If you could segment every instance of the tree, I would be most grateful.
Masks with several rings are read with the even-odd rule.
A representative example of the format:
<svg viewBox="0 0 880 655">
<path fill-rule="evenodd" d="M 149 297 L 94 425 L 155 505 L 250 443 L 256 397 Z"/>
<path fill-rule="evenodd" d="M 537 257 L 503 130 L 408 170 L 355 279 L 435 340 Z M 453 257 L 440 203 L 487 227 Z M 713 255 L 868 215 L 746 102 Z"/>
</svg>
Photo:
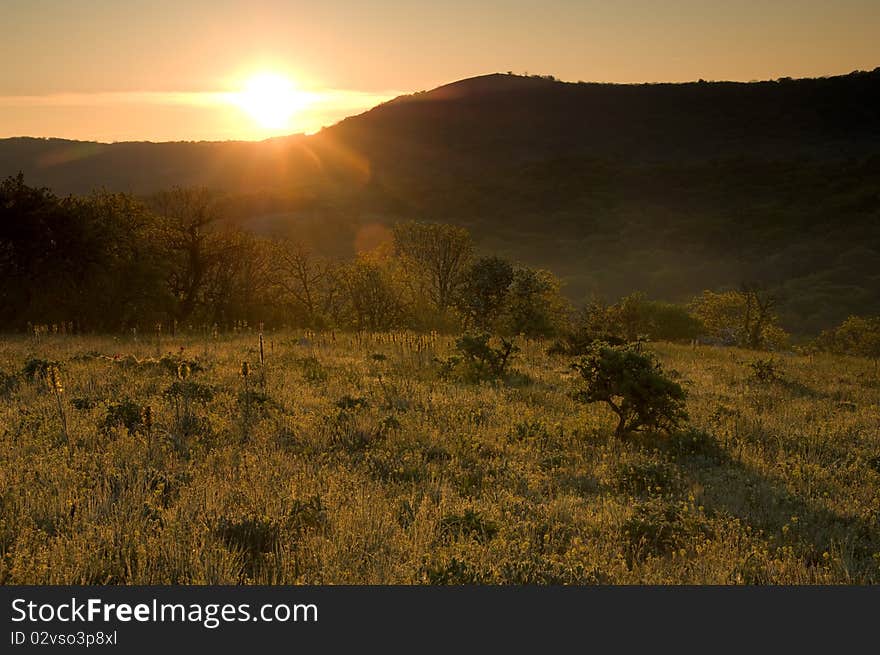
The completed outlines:
<svg viewBox="0 0 880 655">
<path fill-rule="evenodd" d="M 691 303 L 691 310 L 700 321 L 708 335 L 722 343 L 756 349 L 777 346 L 785 341 L 785 334 L 781 332 L 775 312 L 776 299 L 759 286 L 752 284 L 743 284 L 739 290 L 722 292 L 706 291 Z"/>
<path fill-rule="evenodd" d="M 437 311 L 443 313 L 452 306 L 468 265 L 473 248 L 470 235 L 464 228 L 438 223 L 423 223 L 410 221 L 396 224 L 393 229 L 394 251 L 404 262 L 404 266 L 411 270 L 411 284 L 415 293 L 426 296 Z"/>
<path fill-rule="evenodd" d="M 104 192 L 96 192 L 90 196 L 75 200 L 76 213 L 85 233 L 85 241 L 90 244 L 89 253 L 81 258 L 82 272 L 75 291 L 70 294 L 70 299 L 80 310 L 75 314 L 94 329 L 117 329 L 136 325 L 142 321 L 153 322 L 157 317 L 162 298 L 162 261 L 160 248 L 150 236 L 150 228 L 153 218 L 141 201 L 125 194 Z"/>
<path fill-rule="evenodd" d="M 816 343 L 819 349 L 842 355 L 859 356 L 874 359 L 880 359 L 880 316 L 870 317 L 857 316 L 853 315 L 849 317 L 834 329 L 825 331 L 817 338 Z"/>
<path fill-rule="evenodd" d="M 702 325 L 685 307 L 680 305 L 661 301 L 645 301 L 644 308 L 644 319 L 645 323 L 642 329 L 652 340 L 669 341 L 689 341 L 698 337 L 702 331 Z"/>
<path fill-rule="evenodd" d="M 567 333 L 549 349 L 550 354 L 578 355 L 589 351 L 594 341 L 604 341 L 610 344 L 619 345 L 636 342 L 643 338 L 654 340 L 674 341 L 689 340 L 697 337 L 703 329 L 698 320 L 689 313 L 685 307 L 660 301 L 649 301 L 639 291 L 622 298 L 617 304 L 609 305 L 598 299 L 593 299 L 578 312 L 573 331 Z"/>
<path fill-rule="evenodd" d="M 353 327 L 363 330 L 382 331 L 401 326 L 404 318 L 404 309 L 401 292 L 395 285 L 390 272 L 380 262 L 362 257 L 344 269 L 340 277 L 345 292 L 349 321 Z"/>
<path fill-rule="evenodd" d="M 603 402 L 618 416 L 618 422 L 615 431 L 617 438 L 644 428 L 672 431 L 688 418 L 685 406 L 686 393 L 681 386 L 666 376 L 659 362 L 655 361 L 651 355 L 641 352 L 630 346 L 613 347 L 597 341 L 590 352 L 571 365 L 579 373 L 585 386 L 574 394 L 574 400 L 583 403 Z"/>
<path fill-rule="evenodd" d="M 498 347 L 493 346 L 491 336 L 487 333 L 462 335 L 456 342 L 456 349 L 458 353 L 441 362 L 440 375 L 445 378 L 454 378 L 471 383 L 477 383 L 502 378 L 506 375 L 510 359 L 519 349 L 513 342 L 502 338 Z"/>
<path fill-rule="evenodd" d="M 744 297 L 745 306 L 742 329 L 744 333 L 745 343 L 749 348 L 760 349 L 765 343 L 764 332 L 766 328 L 775 324 L 776 318 L 773 312 L 777 302 L 776 298 L 770 294 L 760 285 L 756 283 L 742 283 L 739 293 Z"/>
<path fill-rule="evenodd" d="M 157 235 L 165 251 L 169 266 L 166 281 L 172 300 L 170 311 L 173 318 L 181 322 L 190 318 L 194 311 L 206 303 L 205 293 L 208 283 L 216 268 L 226 264 L 222 244 L 222 239 L 218 238 L 217 225 L 221 218 L 216 196 L 206 189 L 180 187 L 157 194 L 153 199 L 153 205 L 158 216 Z"/>
<path fill-rule="evenodd" d="M 273 277 L 274 281 L 286 295 L 293 299 L 296 313 L 302 317 L 305 324 L 311 327 L 323 326 L 332 310 L 337 290 L 333 264 L 325 259 L 315 256 L 313 252 L 302 244 L 294 241 L 279 241 L 273 245 L 273 258 L 275 262 Z"/>
<path fill-rule="evenodd" d="M 71 197 L 60 199 L 47 190 L 28 187 L 21 175 L 0 182 L 0 304 L 3 308 L 0 325 L 19 328 L 24 320 L 49 323 L 76 323 L 80 328 L 115 329 L 130 324 L 151 311 L 158 304 L 158 251 L 147 233 L 150 217 L 142 203 L 127 195 L 101 192 L 82 198 Z"/>
<path fill-rule="evenodd" d="M 463 277 L 463 281 L 456 298 L 456 305 L 462 315 L 466 327 L 470 328 L 474 327 L 485 330 L 489 329 L 496 320 L 502 308 L 514 276 L 513 266 L 507 261 L 498 257 L 492 256 L 478 259 L 469 266 Z"/>
<path fill-rule="evenodd" d="M 516 270 L 505 298 L 504 306 L 498 322 L 500 331 L 507 334 L 521 334 L 531 337 L 551 336 L 564 331 L 569 323 L 570 304 L 561 295 L 561 281 L 548 271 L 528 268 L 521 268 Z"/>
<path fill-rule="evenodd" d="M 211 266 L 206 273 L 203 296 L 205 313 L 204 317 L 214 323 L 227 323 L 239 320 L 246 320 L 252 323 L 262 320 L 273 305 L 274 299 L 270 282 L 270 260 L 271 254 L 268 243 L 263 239 L 238 229 L 229 229 L 215 232 L 212 242 L 215 256 L 224 262 L 222 266 Z"/>
</svg>

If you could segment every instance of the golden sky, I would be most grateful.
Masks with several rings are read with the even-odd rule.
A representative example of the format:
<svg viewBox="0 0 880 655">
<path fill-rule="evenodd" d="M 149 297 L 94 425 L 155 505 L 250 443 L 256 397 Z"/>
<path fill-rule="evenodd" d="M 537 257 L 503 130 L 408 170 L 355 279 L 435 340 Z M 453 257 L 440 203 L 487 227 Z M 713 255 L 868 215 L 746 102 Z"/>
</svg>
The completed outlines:
<svg viewBox="0 0 880 655">
<path fill-rule="evenodd" d="M 611 3 L 588 0 L 454 0 L 424 2 L 420 0 L 247 0 L 0 0 L 0 136 L 54 136 L 105 141 L 258 139 L 280 134 L 314 131 L 399 94 L 423 90 L 473 75 L 508 71 L 557 75 L 560 79 L 617 82 L 772 79 L 840 74 L 880 67 L 880 0 L 729 0 L 619 0 Z"/>
</svg>

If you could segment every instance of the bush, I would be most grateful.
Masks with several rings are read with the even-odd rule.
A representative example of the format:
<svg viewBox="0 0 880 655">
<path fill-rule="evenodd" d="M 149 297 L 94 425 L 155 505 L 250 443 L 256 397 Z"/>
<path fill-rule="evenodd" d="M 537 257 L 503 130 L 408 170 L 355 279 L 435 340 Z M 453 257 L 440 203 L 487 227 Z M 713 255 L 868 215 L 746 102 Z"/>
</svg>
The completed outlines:
<svg viewBox="0 0 880 655">
<path fill-rule="evenodd" d="M 752 370 L 749 379 L 754 382 L 763 383 L 770 383 L 782 381 L 783 378 L 773 358 L 764 360 L 758 359 L 748 365 Z"/>
<path fill-rule="evenodd" d="M 650 556 L 661 556 L 684 547 L 692 540 L 701 536 L 705 537 L 710 535 L 710 529 L 704 517 L 687 507 L 677 504 L 668 503 L 657 497 L 638 505 L 633 514 L 622 526 L 626 556 L 629 564 Z"/>
<path fill-rule="evenodd" d="M 607 333 L 595 333 L 587 329 L 580 329 L 577 331 L 568 333 L 553 342 L 547 350 L 547 355 L 560 355 L 572 357 L 585 355 L 592 351 L 593 346 L 597 341 L 612 345 L 626 345 L 626 340 Z"/>
<path fill-rule="evenodd" d="M 477 335 L 465 335 L 456 340 L 456 347 L 458 354 L 441 361 L 441 376 L 448 379 L 455 378 L 467 382 L 475 383 L 486 380 L 494 380 L 504 377 L 507 371 L 511 356 L 518 352 L 519 348 L 509 341 L 502 338 L 500 342 L 500 347 L 493 347 L 490 342 L 490 336 L 486 333 Z"/>
<path fill-rule="evenodd" d="M 44 380 L 48 370 L 53 367 L 57 367 L 61 364 L 54 360 L 48 360 L 37 358 L 30 358 L 25 364 L 22 370 L 22 376 L 32 382 L 40 382 Z"/>
<path fill-rule="evenodd" d="M 665 302 L 647 300 L 642 293 L 633 293 L 621 299 L 617 304 L 608 305 L 595 299 L 579 311 L 573 331 L 566 334 L 552 345 L 547 353 L 574 356 L 588 354 L 594 341 L 604 341 L 613 345 L 621 345 L 647 339 L 678 342 L 689 341 L 698 337 L 702 331 L 702 325 L 685 307 Z"/>
<path fill-rule="evenodd" d="M 585 383 L 585 388 L 573 394 L 576 401 L 584 403 L 602 402 L 609 406 L 619 418 L 615 433 L 619 437 L 641 429 L 659 429 L 669 432 L 678 428 L 679 424 L 688 418 L 685 408 L 686 393 L 681 386 L 666 376 L 660 364 L 649 355 L 627 346 L 614 347 L 601 343 L 597 343 L 592 346 L 591 352 L 572 364 Z"/>
<path fill-rule="evenodd" d="M 142 417 L 143 411 L 143 407 L 139 404 L 129 399 L 125 399 L 118 403 L 113 403 L 108 405 L 105 417 L 100 426 L 104 432 L 108 432 L 113 428 L 125 427 L 129 434 L 135 433 L 143 424 Z"/>
</svg>

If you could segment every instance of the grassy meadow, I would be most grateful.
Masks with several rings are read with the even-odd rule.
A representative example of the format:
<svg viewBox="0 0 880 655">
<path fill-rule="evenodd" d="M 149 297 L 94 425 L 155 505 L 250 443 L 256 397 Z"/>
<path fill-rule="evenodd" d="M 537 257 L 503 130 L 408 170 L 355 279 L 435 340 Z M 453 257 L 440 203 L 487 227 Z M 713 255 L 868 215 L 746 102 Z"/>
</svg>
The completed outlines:
<svg viewBox="0 0 880 655">
<path fill-rule="evenodd" d="M 567 357 L 546 354 L 548 342 L 521 339 L 506 380 L 474 385 L 442 379 L 435 361 L 452 353 L 455 338 L 435 335 L 267 332 L 262 367 L 256 331 L 231 334 L 148 337 L 6 336 L 0 342 L 0 582 L 7 584 L 776 584 L 874 583 L 880 579 L 880 372 L 873 361 L 829 356 L 775 355 L 778 378 L 759 381 L 750 366 L 761 354 L 738 349 L 647 344 L 688 392 L 689 426 L 673 435 L 643 433 L 620 440 L 613 436 L 615 418 L 605 406 L 577 404 L 569 395 L 578 388 Z M 59 380 L 46 379 L 55 361 Z"/>
</svg>

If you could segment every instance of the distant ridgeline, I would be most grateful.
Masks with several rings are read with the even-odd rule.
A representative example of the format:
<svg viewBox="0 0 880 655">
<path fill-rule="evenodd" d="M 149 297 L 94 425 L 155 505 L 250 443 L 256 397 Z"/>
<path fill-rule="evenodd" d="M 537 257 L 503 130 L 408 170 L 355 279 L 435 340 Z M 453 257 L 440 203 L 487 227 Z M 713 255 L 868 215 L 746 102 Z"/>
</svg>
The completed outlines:
<svg viewBox="0 0 880 655">
<path fill-rule="evenodd" d="M 551 270 L 565 280 L 567 296 L 579 302 L 595 294 L 610 301 L 637 289 L 654 298 L 679 301 L 703 291 L 757 283 L 777 294 L 783 325 L 793 332 L 814 333 L 853 314 L 880 314 L 880 68 L 832 78 L 739 83 L 721 82 L 627 85 L 565 83 L 549 78 L 497 74 L 478 77 L 390 101 L 311 136 L 292 136 L 255 143 L 96 143 L 24 138 L 0 140 L 0 177 L 22 172 L 28 186 L 47 186 L 59 194 L 84 194 L 98 188 L 144 195 L 175 186 L 203 185 L 226 193 L 226 215 L 256 232 L 292 233 L 330 253 L 347 254 L 382 230 L 374 225 L 413 217 L 467 226 L 480 249 Z"/>
</svg>

